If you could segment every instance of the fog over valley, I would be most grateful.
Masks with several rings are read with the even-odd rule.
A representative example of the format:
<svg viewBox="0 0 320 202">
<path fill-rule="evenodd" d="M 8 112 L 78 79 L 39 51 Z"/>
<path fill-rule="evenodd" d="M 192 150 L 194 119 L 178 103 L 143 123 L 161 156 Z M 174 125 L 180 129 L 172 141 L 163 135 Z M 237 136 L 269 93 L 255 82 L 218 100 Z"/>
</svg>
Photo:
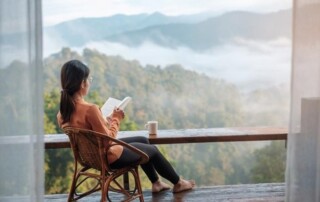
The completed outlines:
<svg viewBox="0 0 320 202">
<path fill-rule="evenodd" d="M 91 42 L 84 46 L 75 48 L 79 53 L 85 48 L 95 49 L 108 55 L 119 55 L 128 60 L 138 60 L 144 66 L 149 64 L 156 65 L 163 67 L 173 64 L 180 64 L 186 69 L 202 73 L 215 78 L 220 78 L 235 84 L 244 90 L 252 88 L 252 83 L 255 83 L 254 89 L 283 83 L 288 83 L 290 78 L 290 48 L 291 44 L 288 39 L 280 39 L 268 42 L 263 42 L 247 41 L 243 39 L 235 39 L 235 41 L 220 47 L 213 48 L 204 52 L 197 52 L 185 47 L 180 47 L 176 49 L 172 49 L 161 47 L 151 42 L 144 42 L 141 46 L 133 48 L 120 44 L 103 41 L 99 42 Z"/>
<path fill-rule="evenodd" d="M 59 51 L 64 47 L 69 47 L 80 52 L 85 48 L 94 49 L 107 55 L 118 55 L 128 60 L 137 60 L 141 65 L 145 66 L 149 64 L 159 66 L 163 68 L 172 64 L 180 64 L 183 68 L 216 78 L 220 78 L 236 85 L 241 89 L 246 91 L 256 88 L 262 88 L 282 84 L 288 84 L 290 77 L 291 48 L 290 9 L 281 11 L 262 14 L 249 12 L 235 11 L 219 15 L 207 13 L 178 16 L 167 16 L 160 13 L 131 15 L 117 15 L 101 18 L 83 18 L 65 22 L 44 29 L 44 57 Z"/>
</svg>

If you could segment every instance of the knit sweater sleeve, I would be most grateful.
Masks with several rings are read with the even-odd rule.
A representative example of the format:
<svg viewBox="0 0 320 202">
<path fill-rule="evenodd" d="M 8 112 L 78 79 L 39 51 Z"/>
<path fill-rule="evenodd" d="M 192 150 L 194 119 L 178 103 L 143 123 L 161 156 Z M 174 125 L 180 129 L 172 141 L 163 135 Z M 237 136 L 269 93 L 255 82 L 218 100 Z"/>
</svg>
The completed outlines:
<svg viewBox="0 0 320 202">
<path fill-rule="evenodd" d="M 117 136 L 117 132 L 119 131 L 120 122 L 118 119 L 114 118 L 112 118 L 111 124 L 108 128 L 107 125 L 107 121 L 103 116 L 101 111 L 97 105 L 93 105 L 87 110 L 86 120 L 89 124 L 94 132 L 95 131 L 105 134 L 114 138 L 118 137 Z"/>
</svg>

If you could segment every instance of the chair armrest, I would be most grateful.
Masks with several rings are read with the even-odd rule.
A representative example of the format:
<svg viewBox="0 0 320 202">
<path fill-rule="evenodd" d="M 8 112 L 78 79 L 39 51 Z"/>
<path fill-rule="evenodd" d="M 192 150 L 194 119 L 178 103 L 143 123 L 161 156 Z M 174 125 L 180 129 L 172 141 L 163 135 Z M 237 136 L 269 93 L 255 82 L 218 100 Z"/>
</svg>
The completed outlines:
<svg viewBox="0 0 320 202">
<path fill-rule="evenodd" d="M 139 164 L 143 164 L 147 162 L 149 159 L 148 155 L 139 149 L 129 144 L 118 139 L 113 138 L 108 136 L 108 141 L 112 141 L 114 143 L 110 145 L 109 144 L 109 149 L 114 146 L 116 145 L 120 145 L 128 149 L 137 154 L 141 157 L 141 159 L 139 163 Z M 102 135 L 105 136 L 107 135 Z"/>
<path fill-rule="evenodd" d="M 120 145 L 127 148 L 128 149 L 137 154 L 141 157 L 139 162 L 138 163 L 138 164 L 142 164 L 146 163 L 149 159 L 148 155 L 142 151 L 137 148 L 130 145 L 118 139 L 116 139 L 112 137 L 102 133 L 86 129 L 83 129 L 71 127 L 66 127 L 62 129 L 67 133 L 69 132 L 67 131 L 77 132 L 75 133 L 82 132 L 89 133 L 93 135 L 97 138 L 102 139 L 102 141 L 106 149 L 105 151 L 107 152 L 110 148 L 116 145 Z M 109 143 L 112 142 L 112 144 Z"/>
</svg>

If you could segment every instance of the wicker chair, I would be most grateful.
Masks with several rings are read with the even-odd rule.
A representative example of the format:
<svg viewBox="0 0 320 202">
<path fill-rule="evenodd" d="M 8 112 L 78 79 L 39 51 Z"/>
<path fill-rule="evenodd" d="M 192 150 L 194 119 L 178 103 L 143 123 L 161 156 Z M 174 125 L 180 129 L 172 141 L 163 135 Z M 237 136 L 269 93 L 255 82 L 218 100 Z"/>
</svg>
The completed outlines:
<svg viewBox="0 0 320 202">
<path fill-rule="evenodd" d="M 63 130 L 69 137 L 74 156 L 74 174 L 69 196 L 68 201 L 75 201 L 94 192 L 101 190 L 101 202 L 105 202 L 107 197 L 110 202 L 109 191 L 116 192 L 124 194 L 124 201 L 130 201 L 139 198 L 141 202 L 144 201 L 138 171 L 138 165 L 142 164 L 148 161 L 148 156 L 144 153 L 136 148 L 124 142 L 94 131 L 69 127 L 65 127 Z M 133 165 L 119 169 L 114 169 L 110 168 L 107 157 L 107 154 L 110 148 L 115 145 L 121 145 L 127 148 L 141 156 L 140 160 Z M 117 181 L 119 177 L 126 173 L 131 173 L 134 179 L 134 183 L 133 188 L 124 187 L 122 184 Z M 77 189 L 89 178 L 94 179 L 98 182 L 88 190 L 83 193 L 78 193 Z"/>
</svg>

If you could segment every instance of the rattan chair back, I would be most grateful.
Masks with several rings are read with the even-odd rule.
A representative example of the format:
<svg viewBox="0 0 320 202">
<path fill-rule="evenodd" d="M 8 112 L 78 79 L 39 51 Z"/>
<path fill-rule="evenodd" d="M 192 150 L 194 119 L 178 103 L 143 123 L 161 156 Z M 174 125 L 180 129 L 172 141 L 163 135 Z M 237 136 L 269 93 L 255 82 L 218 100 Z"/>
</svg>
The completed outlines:
<svg viewBox="0 0 320 202">
<path fill-rule="evenodd" d="M 130 145 L 124 142 L 101 133 L 90 130 L 71 127 L 66 127 L 62 130 L 68 135 L 74 156 L 74 175 L 68 201 L 75 201 L 96 191 L 101 190 L 101 200 L 102 202 L 106 201 L 106 197 L 110 202 L 109 191 L 113 191 L 123 193 L 125 197 L 124 201 L 129 201 L 139 197 L 140 201 L 144 201 L 143 197 L 138 170 L 138 165 L 142 164 L 148 161 L 148 157 L 145 153 Z M 111 147 L 116 145 L 120 145 L 140 155 L 140 160 L 134 164 L 120 169 L 111 169 L 108 161 L 107 154 Z M 129 190 L 115 180 L 125 173 L 131 173 L 135 181 L 133 190 Z M 88 191 L 84 193 L 78 193 L 77 188 L 88 178 L 93 178 L 97 180 L 98 184 Z M 92 169 L 99 171 L 100 174 L 96 174 L 97 172 L 91 172 Z M 79 178 L 81 176 L 86 176 L 85 180 Z M 117 187 L 111 187 L 112 181 Z M 78 168 L 78 164 L 80 164 L 80 168 Z"/>
</svg>

